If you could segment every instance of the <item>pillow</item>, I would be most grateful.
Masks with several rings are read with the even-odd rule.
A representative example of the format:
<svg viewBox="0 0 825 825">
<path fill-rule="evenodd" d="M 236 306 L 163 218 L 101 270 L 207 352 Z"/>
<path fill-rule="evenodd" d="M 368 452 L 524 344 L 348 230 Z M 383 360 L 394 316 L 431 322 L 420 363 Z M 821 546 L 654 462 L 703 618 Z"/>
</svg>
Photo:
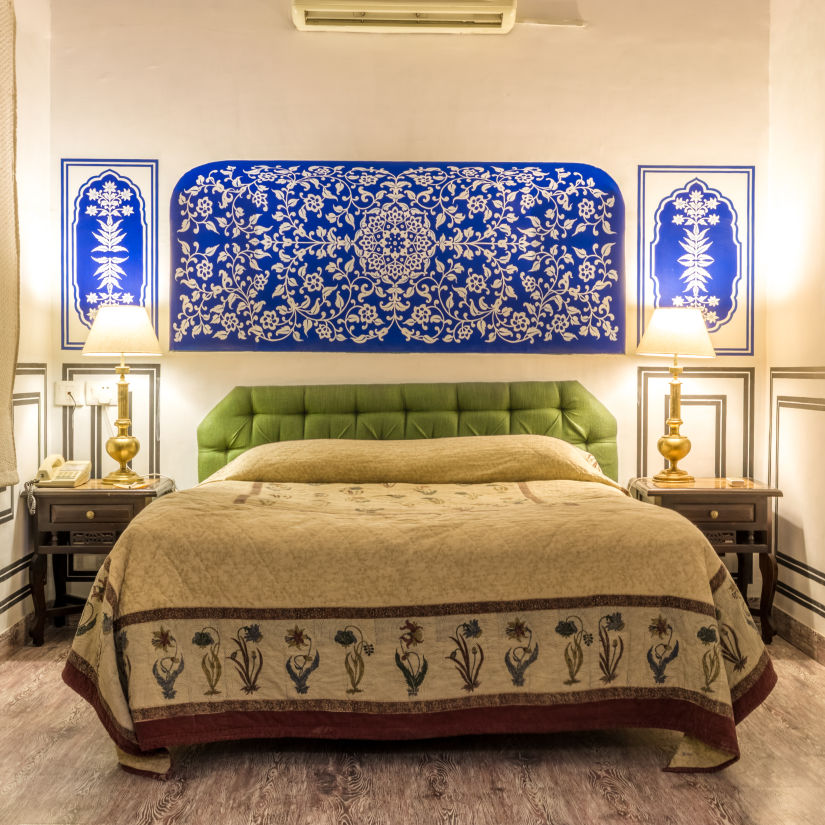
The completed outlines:
<svg viewBox="0 0 825 825">
<path fill-rule="evenodd" d="M 226 480 L 313 483 L 457 483 L 506 482 L 565 479 L 596 482 L 617 488 L 624 489 L 602 474 L 595 459 L 585 451 L 560 439 L 546 436 L 526 435 L 455 437 L 397 441 L 387 440 L 321 439 L 275 442 L 250 449 L 207 478 L 204 483 Z"/>
</svg>

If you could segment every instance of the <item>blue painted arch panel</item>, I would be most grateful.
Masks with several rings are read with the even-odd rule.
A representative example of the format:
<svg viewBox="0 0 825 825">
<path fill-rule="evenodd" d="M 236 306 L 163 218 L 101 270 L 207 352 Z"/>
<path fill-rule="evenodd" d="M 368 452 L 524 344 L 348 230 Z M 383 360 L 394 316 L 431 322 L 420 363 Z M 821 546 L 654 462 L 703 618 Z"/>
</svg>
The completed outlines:
<svg viewBox="0 0 825 825">
<path fill-rule="evenodd" d="M 171 205 L 172 265 L 170 348 L 181 350 L 258 350 L 607 353 L 624 353 L 624 203 L 615 181 L 593 165 L 569 163 L 471 163 L 223 161 L 201 165 L 184 174 L 174 189 Z"/>
</svg>

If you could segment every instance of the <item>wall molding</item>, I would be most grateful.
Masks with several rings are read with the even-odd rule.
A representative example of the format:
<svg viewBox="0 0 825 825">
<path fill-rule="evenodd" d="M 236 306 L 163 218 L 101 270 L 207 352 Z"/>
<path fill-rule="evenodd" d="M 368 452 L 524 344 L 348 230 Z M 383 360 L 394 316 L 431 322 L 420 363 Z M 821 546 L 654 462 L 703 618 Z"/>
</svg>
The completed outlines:
<svg viewBox="0 0 825 825">
<path fill-rule="evenodd" d="M 48 436 L 48 419 L 45 414 L 46 396 L 46 364 L 25 364 L 21 363 L 15 366 L 14 370 L 15 380 L 17 376 L 28 375 L 40 375 L 43 380 L 43 389 L 35 392 L 12 392 L 12 410 L 16 412 L 17 408 L 33 405 L 37 405 L 37 460 L 39 464 L 43 459 Z M 0 525 L 14 520 L 17 484 L 12 484 L 6 487 L 0 487 L 0 492 L 5 497 L 8 492 L 8 502 L 0 503 Z"/>
<path fill-rule="evenodd" d="M 742 445 L 742 466 L 740 474 L 744 477 L 753 477 L 754 407 L 755 403 L 754 368 L 708 367 L 684 367 L 684 379 L 708 379 L 715 380 L 732 379 L 742 382 L 742 408 L 743 412 Z M 667 378 L 670 374 L 668 367 L 637 367 L 637 451 L 636 474 L 639 478 L 649 476 L 647 448 L 651 426 L 657 426 L 664 432 L 664 420 L 667 416 L 668 395 L 665 394 L 665 415 L 659 423 L 654 424 L 649 421 L 650 393 L 650 380 Z M 728 418 L 729 394 L 689 394 L 681 396 L 683 406 L 709 406 L 714 408 L 716 425 L 715 462 L 717 474 L 721 477 L 728 475 Z"/>
<path fill-rule="evenodd" d="M 825 398 L 807 395 L 778 394 L 777 381 L 825 381 L 825 367 L 776 367 L 770 369 L 770 393 L 771 413 L 769 427 L 768 481 L 781 489 L 780 463 L 782 426 L 782 412 L 788 410 L 804 410 L 817 413 L 825 413 Z M 782 551 L 779 542 L 779 516 L 781 505 L 780 499 L 774 499 L 773 539 L 779 567 L 821 586 L 825 586 L 825 572 Z M 777 593 L 813 613 L 825 618 L 825 604 L 780 579 L 777 583 Z"/>
<path fill-rule="evenodd" d="M 141 364 L 130 368 L 129 376 L 148 376 L 149 394 L 147 414 L 148 418 L 149 444 L 141 444 L 141 453 L 148 456 L 148 473 L 160 473 L 159 417 L 160 364 Z M 104 446 L 108 436 L 104 427 L 103 409 L 100 405 L 90 410 L 90 433 L 91 455 L 81 457 L 92 461 L 92 477 L 101 477 L 105 453 Z M 62 368 L 62 380 L 77 380 L 86 377 L 104 377 L 115 381 L 113 364 L 77 363 L 63 363 Z M 63 455 L 70 459 L 75 457 L 74 448 L 75 427 L 74 422 L 74 409 L 64 406 L 62 421 L 62 445 Z M 133 392 L 129 392 L 129 415 L 133 417 Z"/>
</svg>

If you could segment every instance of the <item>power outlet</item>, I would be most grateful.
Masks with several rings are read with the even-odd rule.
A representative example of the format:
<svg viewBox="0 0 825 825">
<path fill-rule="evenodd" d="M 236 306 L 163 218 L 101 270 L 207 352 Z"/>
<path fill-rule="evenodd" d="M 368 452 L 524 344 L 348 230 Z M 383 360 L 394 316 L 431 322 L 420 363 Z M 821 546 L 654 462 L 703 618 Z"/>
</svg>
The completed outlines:
<svg viewBox="0 0 825 825">
<path fill-rule="evenodd" d="M 114 402 L 116 393 L 115 384 L 112 380 L 98 380 L 96 381 L 87 381 L 85 385 L 85 398 L 87 406 L 98 405 L 107 406 Z"/>
<path fill-rule="evenodd" d="M 54 387 L 54 404 L 57 406 L 65 406 L 76 407 L 83 406 L 85 402 L 84 383 L 80 381 L 56 381 Z"/>
</svg>

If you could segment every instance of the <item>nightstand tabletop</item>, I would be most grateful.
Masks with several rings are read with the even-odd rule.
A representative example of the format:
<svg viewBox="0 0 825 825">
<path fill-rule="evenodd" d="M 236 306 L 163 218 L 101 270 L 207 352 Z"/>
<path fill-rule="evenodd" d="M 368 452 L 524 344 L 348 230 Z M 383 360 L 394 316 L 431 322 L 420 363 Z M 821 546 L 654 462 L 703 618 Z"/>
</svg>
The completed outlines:
<svg viewBox="0 0 825 825">
<path fill-rule="evenodd" d="M 123 488 L 104 483 L 101 479 L 91 479 L 85 483 L 76 487 L 54 487 L 48 486 L 34 487 L 34 495 L 39 498 L 52 497 L 56 498 L 65 497 L 69 498 L 80 495 L 132 497 L 160 496 L 172 491 L 174 484 L 171 479 L 164 477 L 151 480 L 145 487 L 135 488 Z"/>
<path fill-rule="evenodd" d="M 753 479 L 744 479 L 744 485 L 731 485 L 729 478 L 696 478 L 694 482 L 682 483 L 657 483 L 652 478 L 633 478 L 628 483 L 628 487 L 637 489 L 649 496 L 694 496 L 702 494 L 721 495 L 747 494 L 756 496 L 779 497 L 783 495 L 779 489 Z"/>
</svg>

